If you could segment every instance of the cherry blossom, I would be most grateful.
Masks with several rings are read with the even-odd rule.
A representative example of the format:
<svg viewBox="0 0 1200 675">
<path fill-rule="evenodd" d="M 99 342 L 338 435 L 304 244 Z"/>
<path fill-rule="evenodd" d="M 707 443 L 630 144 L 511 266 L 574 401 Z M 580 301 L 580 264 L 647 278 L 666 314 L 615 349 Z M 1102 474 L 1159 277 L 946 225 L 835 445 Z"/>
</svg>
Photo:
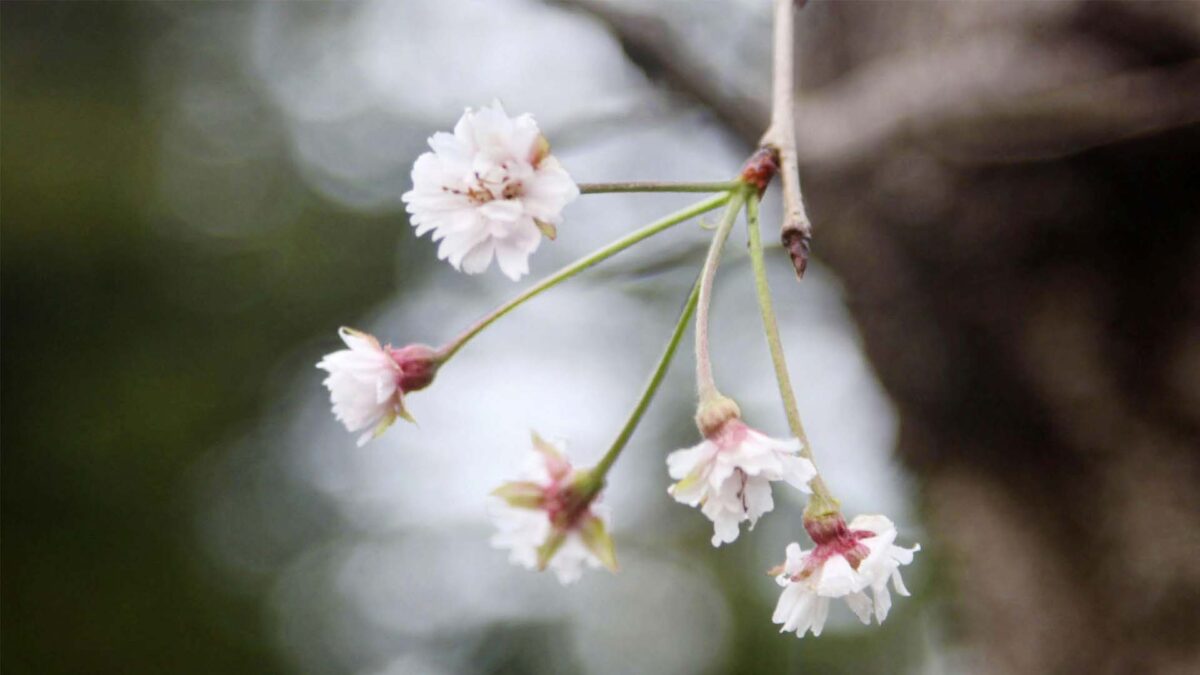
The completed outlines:
<svg viewBox="0 0 1200 675">
<path fill-rule="evenodd" d="M 555 238 L 564 207 L 579 195 L 578 187 L 549 150 L 549 145 L 533 118 L 528 113 L 511 119 L 497 101 L 489 107 L 465 111 L 452 133 L 438 132 L 428 140 L 431 151 L 420 155 L 412 170 L 413 189 L 402 196 L 418 236 L 431 232 L 433 240 L 440 241 L 438 256 L 465 273 L 476 274 L 486 271 L 494 257 L 503 273 L 514 281 L 528 272 L 528 258 L 538 247 L 543 236 Z"/>
</svg>

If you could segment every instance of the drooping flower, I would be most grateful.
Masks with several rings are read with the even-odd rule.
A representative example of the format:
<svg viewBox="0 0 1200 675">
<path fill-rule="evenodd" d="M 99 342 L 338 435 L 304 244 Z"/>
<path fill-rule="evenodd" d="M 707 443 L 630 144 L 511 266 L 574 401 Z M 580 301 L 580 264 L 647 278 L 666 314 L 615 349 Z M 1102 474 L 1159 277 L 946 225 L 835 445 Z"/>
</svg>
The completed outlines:
<svg viewBox="0 0 1200 675">
<path fill-rule="evenodd" d="M 609 512 L 587 488 L 586 472 L 576 471 L 560 449 L 533 433 L 533 451 L 519 481 L 506 483 L 492 493 L 497 499 L 492 502 L 490 512 L 499 531 L 490 539 L 493 547 L 510 550 L 509 560 L 528 569 L 552 569 L 561 583 L 570 584 L 581 577 L 584 564 L 592 568 L 605 567 L 612 571 L 617 569 L 614 546 L 608 532 Z"/>
<path fill-rule="evenodd" d="M 801 638 L 810 630 L 815 637 L 820 635 L 828 615 L 830 599 L 842 598 L 864 624 L 869 624 L 873 609 L 877 623 L 884 622 L 891 606 L 891 597 L 887 585 L 890 580 L 898 594 L 910 595 L 899 574 L 899 566 L 909 564 L 920 547 L 904 548 L 894 544 L 897 534 L 894 524 L 882 515 L 857 516 L 848 526 L 840 515 L 817 521 L 806 521 L 805 525 L 816 544 L 814 549 L 804 552 L 796 542 L 786 546 L 786 563 L 778 569 L 777 583 L 784 588 L 772 617 L 773 623 L 782 624 L 781 632 L 794 632 Z M 873 599 L 865 593 L 872 590 Z"/>
<path fill-rule="evenodd" d="M 452 133 L 437 132 L 428 141 L 432 151 L 419 156 L 412 171 L 413 189 L 402 196 L 418 236 L 432 231 L 432 239 L 440 242 L 437 256 L 467 274 L 485 272 L 494 256 L 502 272 L 514 281 L 528 272 L 528 257 L 538 248 L 543 235 L 554 239 L 565 206 L 579 195 L 578 187 L 549 150 L 549 146 L 531 115 L 526 114 L 510 119 L 498 101 L 490 107 L 465 111 Z"/>
<path fill-rule="evenodd" d="M 770 482 L 782 480 L 805 492 L 809 492 L 808 482 L 817 474 L 813 463 L 798 455 L 802 445 L 798 439 L 773 439 L 747 425 L 741 420 L 735 404 L 727 399 L 697 417 L 705 438 L 699 445 L 673 452 L 667 458 L 669 476 L 677 481 L 667 489 L 669 494 L 680 503 L 698 507 L 714 523 L 713 546 L 734 542 L 739 534 L 740 523 L 748 520 L 752 528 L 760 516 L 772 510 L 774 505 Z"/>
<path fill-rule="evenodd" d="M 383 347 L 374 336 L 342 326 L 338 333 L 348 348 L 328 354 L 316 365 L 329 373 L 323 383 L 329 390 L 334 415 L 351 433 L 367 429 L 358 439 L 359 447 L 383 433 L 397 417 L 413 421 L 404 404 L 404 394 L 422 389 L 432 382 L 439 364 L 435 350 L 425 345 L 414 344 L 399 348 Z"/>
</svg>

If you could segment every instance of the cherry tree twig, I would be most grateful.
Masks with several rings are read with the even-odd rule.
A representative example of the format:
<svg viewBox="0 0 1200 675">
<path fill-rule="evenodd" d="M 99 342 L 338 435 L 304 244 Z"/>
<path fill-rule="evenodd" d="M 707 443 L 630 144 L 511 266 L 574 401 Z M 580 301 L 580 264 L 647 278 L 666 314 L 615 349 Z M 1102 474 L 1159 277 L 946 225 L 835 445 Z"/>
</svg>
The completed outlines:
<svg viewBox="0 0 1200 675">
<path fill-rule="evenodd" d="M 783 220 L 780 231 L 781 241 L 790 256 L 798 279 L 803 277 L 807 264 L 812 236 L 812 227 L 805 211 L 799 180 L 795 135 L 794 98 L 794 6 L 802 6 L 803 2 L 791 0 L 775 0 L 773 26 L 772 105 L 770 123 L 760 142 L 761 146 L 772 150 L 778 157 L 783 199 Z"/>
</svg>

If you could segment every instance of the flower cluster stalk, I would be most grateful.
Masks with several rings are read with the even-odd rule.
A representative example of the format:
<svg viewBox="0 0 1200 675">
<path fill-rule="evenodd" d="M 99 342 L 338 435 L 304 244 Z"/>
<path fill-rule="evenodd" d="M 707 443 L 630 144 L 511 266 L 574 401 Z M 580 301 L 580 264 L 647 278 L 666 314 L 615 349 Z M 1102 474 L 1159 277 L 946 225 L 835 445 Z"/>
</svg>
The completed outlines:
<svg viewBox="0 0 1200 675">
<path fill-rule="evenodd" d="M 762 321 L 781 398 L 790 430 L 802 443 L 801 455 L 814 463 L 811 446 L 800 416 L 785 357 L 767 279 L 759 223 L 758 198 L 752 195 L 746 202 L 747 223 L 751 264 L 755 280 L 755 288 Z M 809 482 L 813 495 L 806 510 L 806 516 L 819 517 L 839 512 L 838 502 L 829 491 L 819 473 Z"/>
<path fill-rule="evenodd" d="M 665 217 L 629 234 L 566 266 L 547 277 L 482 318 L 453 340 L 438 350 L 437 357 L 439 362 L 443 363 L 451 358 L 469 341 L 493 323 L 528 300 L 606 259 L 654 235 L 680 223 L 720 207 L 731 199 L 733 193 L 725 192 L 708 198 Z"/>
<path fill-rule="evenodd" d="M 639 182 L 620 182 L 582 183 L 578 185 L 581 194 L 632 193 L 660 192 L 665 193 L 702 193 L 725 192 L 736 190 L 739 186 L 739 182 L 678 182 L 643 181 Z"/>
<path fill-rule="evenodd" d="M 658 362 L 648 380 L 638 401 L 618 435 L 606 453 L 588 475 L 588 490 L 593 494 L 602 489 L 607 473 L 628 442 L 654 397 L 673 359 L 683 335 L 697 306 L 700 285 L 698 280 L 691 290 L 665 348 Z"/>
<path fill-rule="evenodd" d="M 748 187 L 742 183 L 742 189 L 732 193 L 725 212 L 714 233 L 700 276 L 695 340 L 697 389 L 701 407 L 707 403 L 720 399 L 721 395 L 716 386 L 712 372 L 709 344 L 709 317 L 714 279 L 720 260 L 724 245 L 747 197 Z"/>
</svg>

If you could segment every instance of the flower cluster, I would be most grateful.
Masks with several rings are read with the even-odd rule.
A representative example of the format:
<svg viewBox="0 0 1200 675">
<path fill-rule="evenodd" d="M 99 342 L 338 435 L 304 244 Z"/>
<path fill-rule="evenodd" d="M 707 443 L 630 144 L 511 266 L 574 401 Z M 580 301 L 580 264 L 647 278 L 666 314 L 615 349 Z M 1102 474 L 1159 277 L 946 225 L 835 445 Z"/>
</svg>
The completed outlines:
<svg viewBox="0 0 1200 675">
<path fill-rule="evenodd" d="M 777 583 L 784 588 L 772 617 L 773 623 L 782 624 L 781 632 L 793 632 L 801 638 L 809 631 L 819 637 L 827 618 L 830 599 L 842 598 L 864 624 L 869 623 L 873 611 L 877 623 L 885 621 L 891 606 L 891 597 L 887 585 L 889 581 L 901 596 L 909 595 L 899 572 L 899 566 L 909 564 L 920 547 L 904 548 L 894 544 L 898 532 L 891 520 L 881 515 L 864 515 L 856 517 L 849 525 L 839 515 L 804 523 L 817 546 L 804 552 L 796 542 L 786 547 L 786 562 L 778 570 Z M 873 593 L 873 599 L 866 594 L 867 589 Z"/>
<path fill-rule="evenodd" d="M 589 475 L 575 470 L 561 450 L 534 433 L 532 439 L 534 450 L 519 480 L 506 483 L 493 492 L 492 517 L 498 529 L 491 542 L 494 547 L 510 550 L 510 561 L 528 569 L 552 569 L 561 583 L 568 584 L 580 579 L 584 564 L 594 568 L 602 566 L 616 572 L 615 550 L 608 532 L 609 509 L 596 502 L 598 494 L 589 489 Z"/>
<path fill-rule="evenodd" d="M 468 108 L 451 133 L 437 132 L 428 141 L 432 151 L 419 156 L 412 171 L 413 189 L 402 195 L 418 237 L 430 231 L 434 240 L 440 242 L 437 256 L 463 272 L 475 274 L 485 271 L 495 257 L 502 272 L 515 281 L 528 272 L 528 257 L 538 248 L 543 236 L 554 239 L 563 208 L 580 194 L 577 186 L 549 150 L 549 145 L 530 114 L 510 119 L 498 102 L 475 111 Z"/>
<path fill-rule="evenodd" d="M 511 562 L 528 569 L 551 570 L 563 585 L 579 580 L 585 568 L 618 569 L 607 509 L 599 502 L 608 471 L 619 456 L 655 394 L 694 311 L 696 317 L 697 425 L 703 439 L 695 446 L 674 451 L 666 457 L 670 497 L 699 511 L 712 522 L 714 548 L 737 541 L 743 522 L 750 528 L 775 507 L 772 482 L 783 482 L 811 496 L 802 521 L 815 546 L 805 552 L 797 542 L 786 546 L 787 561 L 773 571 L 783 589 L 772 619 L 785 632 L 821 634 L 833 599 L 841 598 L 864 623 L 885 621 L 891 606 L 889 583 L 898 594 L 908 595 L 898 568 L 911 563 L 920 546 L 898 547 L 895 524 L 882 515 L 858 516 L 847 525 L 813 462 L 796 406 L 767 288 L 757 221 L 757 200 L 780 166 L 778 148 L 764 146 L 750 159 L 738 180 L 727 184 L 690 184 L 690 189 L 722 192 L 643 228 L 570 265 L 496 309 L 439 349 L 416 343 L 402 347 L 382 346 L 374 336 L 344 327 L 338 332 L 346 346 L 320 360 L 335 417 L 364 444 L 387 429 L 398 417 L 411 421 L 405 395 L 430 386 L 439 368 L 480 331 L 532 296 L 665 228 L 724 205 L 726 211 L 715 231 L 704 266 L 663 354 L 631 416 L 608 451 L 592 469 L 576 470 L 560 447 L 532 434 L 533 451 L 519 477 L 494 490 L 489 510 L 497 529 L 490 544 L 507 551 Z M 439 242 L 438 256 L 469 275 L 486 271 L 494 258 L 504 274 L 515 281 L 528 272 L 528 259 L 544 237 L 555 238 L 564 207 L 582 192 L 549 151 L 549 145 L 531 116 L 509 117 L 498 102 L 478 110 L 467 110 L 451 133 L 436 133 L 412 168 L 413 189 L 402 196 L 417 232 Z M 744 423 L 737 403 L 717 391 L 708 351 L 708 323 L 714 277 L 725 241 L 743 207 L 750 227 L 750 251 L 767 339 L 793 437 L 774 439 Z M 584 187 L 591 193 L 634 184 L 611 183 Z"/>
</svg>

